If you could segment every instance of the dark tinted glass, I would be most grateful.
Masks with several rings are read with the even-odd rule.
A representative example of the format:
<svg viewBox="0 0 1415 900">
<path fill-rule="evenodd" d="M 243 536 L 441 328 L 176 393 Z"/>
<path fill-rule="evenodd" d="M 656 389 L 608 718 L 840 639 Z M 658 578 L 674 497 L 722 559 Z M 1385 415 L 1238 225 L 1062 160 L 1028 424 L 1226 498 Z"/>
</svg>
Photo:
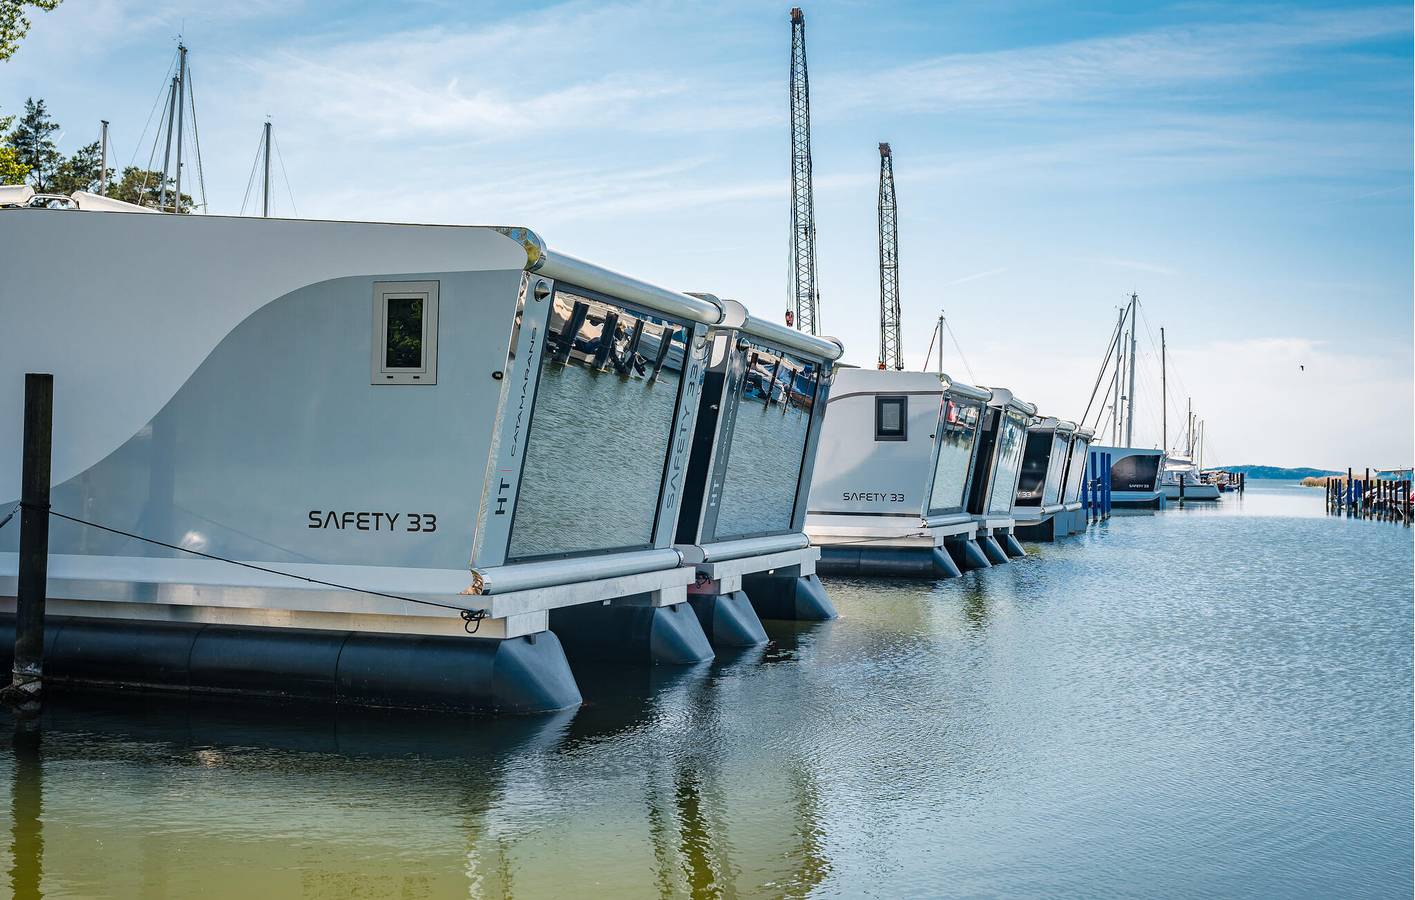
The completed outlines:
<svg viewBox="0 0 1415 900">
<path fill-rule="evenodd" d="M 876 402 L 876 440 L 905 440 L 907 435 L 906 425 L 907 417 L 907 397 L 877 397 Z"/>
<path fill-rule="evenodd" d="M 1157 454 L 1140 456 L 1133 455 L 1124 457 L 1113 462 L 1111 472 L 1111 491 L 1153 491 L 1156 485 L 1160 458 Z"/>
<path fill-rule="evenodd" d="M 419 297 L 389 297 L 386 302 L 386 315 L 387 321 L 385 345 L 385 367 L 391 369 L 422 368 L 423 311 L 424 301 Z"/>
</svg>

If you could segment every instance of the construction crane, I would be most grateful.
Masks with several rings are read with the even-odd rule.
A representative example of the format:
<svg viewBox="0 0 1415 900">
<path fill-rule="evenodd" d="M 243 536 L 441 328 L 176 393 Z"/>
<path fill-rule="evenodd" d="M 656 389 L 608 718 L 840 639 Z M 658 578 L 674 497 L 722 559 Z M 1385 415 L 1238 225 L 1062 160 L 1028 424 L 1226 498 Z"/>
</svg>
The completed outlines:
<svg viewBox="0 0 1415 900">
<path fill-rule="evenodd" d="M 895 190 L 894 186 L 891 149 L 889 143 L 879 143 L 880 164 L 878 216 L 880 286 L 880 343 L 878 368 L 882 370 L 889 368 L 900 370 L 904 369 L 900 331 L 900 299 L 898 275 L 898 243 Z"/>
<path fill-rule="evenodd" d="M 791 183 L 791 215 L 792 237 L 791 255 L 792 277 L 791 282 L 792 296 L 787 315 L 787 323 L 810 334 L 817 334 L 819 296 L 817 288 L 816 226 L 814 212 L 810 139 L 809 91 L 806 57 L 804 16 L 800 8 L 791 8 L 792 48 L 790 70 Z"/>
</svg>

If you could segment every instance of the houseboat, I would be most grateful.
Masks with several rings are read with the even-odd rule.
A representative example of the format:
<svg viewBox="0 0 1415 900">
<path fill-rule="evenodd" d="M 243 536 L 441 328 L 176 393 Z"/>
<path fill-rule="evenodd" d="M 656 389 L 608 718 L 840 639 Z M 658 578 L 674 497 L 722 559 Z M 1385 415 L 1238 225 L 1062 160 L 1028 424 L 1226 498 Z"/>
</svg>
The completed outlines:
<svg viewBox="0 0 1415 900">
<path fill-rule="evenodd" d="M 980 525 L 968 509 L 980 432 L 993 393 L 932 373 L 844 368 L 838 370 L 829 400 L 810 490 L 805 530 L 821 551 L 821 571 L 854 574 L 886 574 L 917 577 L 954 577 L 964 568 L 987 567 L 988 559 L 975 540 Z"/>
<path fill-rule="evenodd" d="M 0 500 L 7 511 L 19 496 L 24 373 L 53 372 L 54 394 L 45 681 L 323 700 L 343 704 L 456 710 L 538 711 L 576 706 L 581 698 L 550 616 L 577 604 L 638 609 L 635 631 L 618 636 L 626 653 L 672 662 L 699 660 L 712 651 L 687 598 L 697 573 L 674 545 L 707 353 L 707 330 L 724 318 L 721 303 L 654 285 L 557 252 L 529 229 L 197 216 L 29 207 L 0 211 L 0 246 L 7 248 L 2 307 L 11 344 L 0 364 Z M 18 522 L 0 530 L 0 610 L 14 610 Z"/>
<path fill-rule="evenodd" d="M 1037 421 L 1028 427 L 1013 509 L 1016 537 L 1029 540 L 1051 540 L 1071 533 L 1071 524 L 1064 492 L 1077 427 L 1074 423 L 1048 417 Z"/>
<path fill-rule="evenodd" d="M 1164 450 L 1141 448 L 1099 446 L 1092 448 L 1111 455 L 1110 481 L 1112 505 L 1116 507 L 1147 508 L 1161 508 L 1164 502 L 1164 495 L 1160 482 L 1160 474 L 1166 454 Z"/>
<path fill-rule="evenodd" d="M 674 546 L 696 570 L 696 583 L 689 591 L 691 603 L 713 643 L 733 645 L 765 643 L 766 637 L 757 618 L 820 620 L 836 617 L 815 570 L 821 552 L 804 532 L 808 495 L 835 365 L 844 349 L 837 340 L 812 336 L 751 315 L 740 303 L 724 299 L 725 321 L 709 329 L 709 352 Z"/>
<path fill-rule="evenodd" d="M 966 507 L 977 527 L 977 540 L 990 562 L 996 565 L 1025 554 L 1013 532 L 1016 524 L 1014 510 L 1028 428 L 1038 410 L 1034 405 L 1018 399 L 1009 389 L 990 388 L 990 397 L 983 412 L 971 479 L 967 495 Z"/>
<path fill-rule="evenodd" d="M 1085 531 L 1089 522 L 1088 504 L 1094 505 L 1098 499 L 1091 495 L 1087 481 L 1090 444 L 1094 437 L 1094 431 L 1089 428 L 1078 427 L 1073 434 L 1065 468 L 1062 497 L 1065 509 L 1064 514 L 1055 518 L 1059 526 L 1064 524 L 1066 534 L 1073 534 Z"/>
</svg>

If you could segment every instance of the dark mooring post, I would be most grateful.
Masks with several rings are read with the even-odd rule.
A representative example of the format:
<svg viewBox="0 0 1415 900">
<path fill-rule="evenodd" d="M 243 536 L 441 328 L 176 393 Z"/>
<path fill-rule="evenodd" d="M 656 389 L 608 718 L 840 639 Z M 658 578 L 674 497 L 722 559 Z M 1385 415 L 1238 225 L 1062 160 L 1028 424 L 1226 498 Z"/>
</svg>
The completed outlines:
<svg viewBox="0 0 1415 900">
<path fill-rule="evenodd" d="M 51 456 L 53 385 L 52 374 L 26 373 L 25 390 L 18 582 L 17 588 L 16 633 L 11 684 L 4 699 L 22 713 L 36 713 L 40 706 L 47 570 Z"/>
<path fill-rule="evenodd" d="M 574 341 L 582 327 L 589 310 L 588 305 L 582 302 L 577 302 L 573 304 L 570 318 L 562 327 L 552 359 L 557 362 L 563 363 L 568 360 Z"/>
</svg>

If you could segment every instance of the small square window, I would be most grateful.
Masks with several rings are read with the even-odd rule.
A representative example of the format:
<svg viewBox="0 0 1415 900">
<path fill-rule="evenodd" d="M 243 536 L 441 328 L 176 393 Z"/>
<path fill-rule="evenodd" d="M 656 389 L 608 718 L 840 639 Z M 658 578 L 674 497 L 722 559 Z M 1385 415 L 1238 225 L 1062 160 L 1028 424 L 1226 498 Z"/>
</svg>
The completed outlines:
<svg viewBox="0 0 1415 900">
<path fill-rule="evenodd" d="M 907 396 L 877 396 L 875 407 L 875 441 L 907 441 L 907 423 L 908 409 Z"/>
<path fill-rule="evenodd" d="M 425 282 L 377 282 L 374 286 L 372 331 L 373 343 L 371 384 L 435 384 L 438 316 L 438 281 Z"/>
</svg>

